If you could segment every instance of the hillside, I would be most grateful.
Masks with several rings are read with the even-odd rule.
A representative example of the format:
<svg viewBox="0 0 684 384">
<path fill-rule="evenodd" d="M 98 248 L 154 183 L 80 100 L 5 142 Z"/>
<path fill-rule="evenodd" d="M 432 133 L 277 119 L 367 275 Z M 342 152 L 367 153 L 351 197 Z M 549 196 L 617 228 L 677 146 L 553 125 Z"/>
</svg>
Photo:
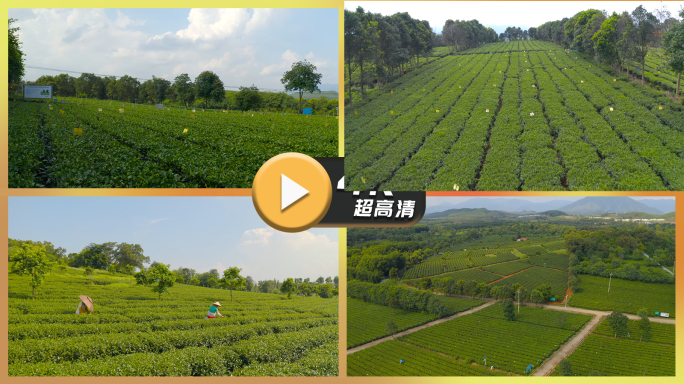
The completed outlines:
<svg viewBox="0 0 684 384">
<path fill-rule="evenodd" d="M 665 94 L 633 81 L 628 75 L 616 73 L 591 59 L 548 42 L 534 41 L 516 41 L 488 44 L 454 55 L 438 58 L 382 87 L 375 99 L 345 109 L 345 181 L 349 190 L 432 190 L 443 191 L 483 190 L 539 191 L 634 190 L 641 191 L 684 190 L 684 135 L 683 106 L 671 101 Z"/>
<path fill-rule="evenodd" d="M 445 217 L 454 218 L 461 220 L 485 220 L 489 219 L 492 220 L 496 219 L 517 217 L 519 215 L 510 213 L 490 210 L 483 208 L 462 208 L 460 209 L 450 209 L 445 211 L 433 213 L 424 216 L 424 219 L 445 218 Z"/>
<path fill-rule="evenodd" d="M 338 375 L 338 317 L 337 300 L 294 296 L 290 299 L 283 295 L 233 291 L 233 302 L 229 290 L 207 288 L 177 283 L 160 299 L 150 286 L 136 285 L 133 277 L 96 270 L 92 280 L 84 275 L 82 269 L 69 268 L 47 274 L 42 285 L 36 289 L 36 301 L 31 300 L 30 276 L 9 275 L 8 322 L 8 360 L 10 376 L 270 376 L 278 375 L 311 376 Z M 94 311 L 92 315 L 75 315 L 80 295 L 87 295 L 93 299 Z M 212 320 L 204 319 L 210 306 L 215 300 L 223 304 L 219 312 L 225 317 Z"/>
<path fill-rule="evenodd" d="M 612 213 L 641 212 L 657 215 L 664 214 L 660 210 L 648 206 L 628 197 L 621 196 L 601 197 L 596 196 L 594 197 L 587 197 L 560 208 L 560 210 L 570 214 L 581 214 Z"/>
</svg>

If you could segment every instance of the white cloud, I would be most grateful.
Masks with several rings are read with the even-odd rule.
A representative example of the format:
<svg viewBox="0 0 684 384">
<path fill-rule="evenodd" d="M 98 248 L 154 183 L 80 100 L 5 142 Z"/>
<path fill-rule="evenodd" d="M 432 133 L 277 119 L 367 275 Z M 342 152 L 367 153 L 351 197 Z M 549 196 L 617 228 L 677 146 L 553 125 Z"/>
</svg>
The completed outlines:
<svg viewBox="0 0 684 384">
<path fill-rule="evenodd" d="M 251 15 L 248 9 L 228 8 L 222 9 L 192 9 L 188 17 L 189 24 L 188 28 L 176 32 L 176 35 L 182 38 L 189 38 L 193 40 L 201 39 L 214 39 L 235 38 L 240 35 L 250 32 L 263 26 L 267 25 L 272 14 L 271 10 L 255 10 Z"/>
<path fill-rule="evenodd" d="M 247 246 L 253 244 L 268 244 L 270 239 L 273 235 L 275 231 L 271 228 L 258 228 L 256 229 L 252 229 L 244 232 L 242 239 L 239 246 Z"/>
<path fill-rule="evenodd" d="M 217 262 L 209 269 L 215 269 L 219 272 L 219 276 L 221 276 L 223 275 L 223 271 L 227 269 L 221 262 Z"/>
<path fill-rule="evenodd" d="M 158 219 L 153 219 L 149 221 L 149 224 L 154 224 L 170 219 L 168 218 L 160 218 Z"/>
<path fill-rule="evenodd" d="M 246 256 L 243 268 L 244 275 L 269 276 L 282 280 L 287 277 L 303 277 L 334 276 L 338 275 L 338 259 L 339 249 L 337 240 L 337 230 L 331 230 L 327 233 L 316 235 L 309 231 L 297 233 L 285 233 L 269 228 L 257 228 L 245 232 L 240 243 L 237 248 L 241 255 Z"/>
<path fill-rule="evenodd" d="M 313 52 L 323 51 L 316 45 L 311 46 L 302 42 L 298 31 L 291 27 L 297 16 L 297 10 L 279 9 L 196 9 L 188 10 L 186 21 L 181 18 L 181 25 L 171 30 L 158 29 L 159 22 L 152 11 L 148 16 L 138 11 L 135 16 L 129 16 L 125 10 L 111 12 L 100 9 L 9 9 L 9 16 L 20 19 L 15 26 L 21 27 L 20 36 L 26 56 L 26 65 L 95 73 L 103 75 L 128 75 L 147 80 L 154 75 L 172 81 L 181 73 L 188 73 L 193 79 L 205 70 L 215 71 L 226 85 L 237 86 L 254 84 L 262 89 L 282 89 L 280 78 L 293 62 L 304 58 L 299 52 L 309 52 L 310 62 L 333 63 L 324 74 L 332 82 L 337 82 L 336 52 L 323 58 L 313 56 Z M 43 75 L 58 75 L 56 72 L 27 68 L 25 79 L 32 81 Z"/>
</svg>

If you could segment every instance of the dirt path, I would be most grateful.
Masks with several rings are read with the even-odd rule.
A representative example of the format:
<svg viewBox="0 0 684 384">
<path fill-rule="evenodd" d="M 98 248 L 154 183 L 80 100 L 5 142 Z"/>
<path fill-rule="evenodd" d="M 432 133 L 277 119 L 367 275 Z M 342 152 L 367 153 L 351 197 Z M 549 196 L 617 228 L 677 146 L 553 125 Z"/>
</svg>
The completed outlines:
<svg viewBox="0 0 684 384">
<path fill-rule="evenodd" d="M 496 303 L 496 301 L 491 301 L 484 304 L 466 311 L 457 313 L 457 314 L 430 322 L 416 327 L 414 327 L 398 333 L 392 336 L 388 336 L 347 350 L 348 355 L 373 346 L 383 342 L 409 334 L 444 322 L 466 315 L 474 313 L 480 310 Z"/>
<path fill-rule="evenodd" d="M 600 321 L 603 316 L 601 315 L 597 315 L 590 320 L 580 332 L 579 332 L 569 341 L 558 350 L 539 368 L 534 372 L 533 376 L 548 376 L 563 359 L 573 352 L 578 345 L 589 335 Z"/>
<path fill-rule="evenodd" d="M 534 265 L 519 271 L 512 274 L 508 275 L 505 276 L 500 279 L 498 279 L 489 283 L 487 283 L 487 285 L 491 285 L 499 281 L 506 279 L 510 277 L 528 270 L 534 267 Z M 500 276 L 502 276 L 501 274 Z"/>
<path fill-rule="evenodd" d="M 610 315 L 611 311 L 602 311 L 585 309 L 573 307 L 568 307 L 557 305 L 545 305 L 543 309 L 549 309 L 554 310 L 571 312 L 597 316 L 606 316 Z M 652 322 L 668 324 L 675 324 L 675 319 L 668 318 L 654 317 L 649 317 L 649 320 Z M 638 320 L 641 318 L 639 316 L 630 314 L 624 314 L 631 320 Z M 533 303 L 524 303 L 524 305 L 535 307 L 539 307 Z"/>
</svg>

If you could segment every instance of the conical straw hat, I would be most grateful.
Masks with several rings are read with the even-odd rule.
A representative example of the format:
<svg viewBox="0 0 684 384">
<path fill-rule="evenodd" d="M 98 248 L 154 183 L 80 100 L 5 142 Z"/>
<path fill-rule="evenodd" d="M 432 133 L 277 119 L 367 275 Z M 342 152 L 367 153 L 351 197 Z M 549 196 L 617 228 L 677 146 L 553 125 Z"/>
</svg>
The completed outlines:
<svg viewBox="0 0 684 384">
<path fill-rule="evenodd" d="M 221 307 L 221 304 L 217 301 L 218 302 L 213 302 L 215 303 L 211 304 L 217 307 Z"/>
<path fill-rule="evenodd" d="M 80 295 L 79 298 L 83 301 L 81 302 L 85 303 L 90 312 L 93 312 L 94 310 L 93 303 L 92 299 L 88 296 L 84 295 Z"/>
</svg>

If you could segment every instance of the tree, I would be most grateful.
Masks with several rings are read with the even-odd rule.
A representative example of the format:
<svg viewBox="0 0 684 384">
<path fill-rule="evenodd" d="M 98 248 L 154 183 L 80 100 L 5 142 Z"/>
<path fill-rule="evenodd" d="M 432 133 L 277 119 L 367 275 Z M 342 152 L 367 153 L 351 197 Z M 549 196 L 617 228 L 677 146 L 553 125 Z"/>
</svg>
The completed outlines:
<svg viewBox="0 0 684 384">
<path fill-rule="evenodd" d="M 641 318 L 639 321 L 639 328 L 641 333 L 640 337 L 640 341 L 642 340 L 644 335 L 648 336 L 650 332 L 651 328 L 650 320 L 648 317 L 648 310 L 645 308 L 641 308 L 637 313 L 637 315 Z"/>
<path fill-rule="evenodd" d="M 145 263 L 146 264 L 150 262 L 150 258 L 143 254 L 144 251 L 139 244 L 119 243 L 113 253 L 113 260 L 121 266 L 130 266 L 139 268 L 143 268 Z"/>
<path fill-rule="evenodd" d="M 611 328 L 615 333 L 615 337 L 617 337 L 617 334 L 626 330 L 627 329 L 628 319 L 621 311 L 613 311 L 609 316 L 608 314 L 607 319 L 608 323 Z"/>
<path fill-rule="evenodd" d="M 231 303 L 233 300 L 232 290 L 239 290 L 244 288 L 245 278 L 240 275 L 241 268 L 235 267 L 231 267 L 223 272 L 224 276 L 220 281 L 221 286 L 229 289 L 231 293 Z"/>
<path fill-rule="evenodd" d="M 150 282 L 156 282 L 157 284 L 152 287 L 152 291 L 159 294 L 159 300 L 163 292 L 169 294 L 169 288 L 173 286 L 176 280 L 176 274 L 168 269 L 167 265 L 159 264 L 149 269 L 148 273 Z"/>
<path fill-rule="evenodd" d="M 8 21 L 8 49 L 9 47 L 8 56 L 8 84 L 10 85 L 18 83 L 24 75 L 24 54 L 21 49 L 22 44 L 19 40 L 17 33 L 20 29 L 19 27 L 12 28 L 12 23 L 18 21 L 10 18 Z"/>
<path fill-rule="evenodd" d="M 399 271 L 398 270 L 396 267 L 392 267 L 389 272 L 389 277 L 392 279 L 398 278 L 399 277 L 398 274 Z"/>
<path fill-rule="evenodd" d="M 510 321 L 515 320 L 516 313 L 515 312 L 515 307 L 512 300 L 510 299 L 505 299 L 502 304 L 503 315 L 505 319 Z"/>
<path fill-rule="evenodd" d="M 254 286 L 255 284 L 253 279 L 251 276 L 247 276 L 245 279 L 245 291 L 250 292 L 251 292 L 254 290 Z M 295 284 L 297 284 L 296 281 L 295 279 Z"/>
<path fill-rule="evenodd" d="M 531 292 L 530 299 L 537 304 L 540 302 L 544 301 L 544 299 L 542 293 L 538 290 L 536 289 Z"/>
<path fill-rule="evenodd" d="M 321 91 L 318 87 L 321 83 L 322 75 L 315 72 L 316 66 L 306 60 L 293 63 L 291 69 L 283 74 L 281 81 L 285 86 L 285 91 L 297 91 L 299 95 L 299 113 L 302 114 L 302 101 L 303 93 L 306 92 L 312 93 L 315 91 Z"/>
<path fill-rule="evenodd" d="M 618 44 L 620 37 L 617 31 L 617 27 L 620 17 L 615 11 L 611 16 L 611 17 L 605 20 L 598 31 L 591 38 L 594 43 L 594 48 L 599 60 L 608 64 L 613 65 L 619 63 Z"/>
<path fill-rule="evenodd" d="M 344 75 L 348 78 L 349 87 L 347 93 L 349 96 L 349 103 L 352 107 L 352 75 L 355 71 L 356 67 L 356 59 L 355 55 L 359 48 L 361 40 L 360 38 L 361 30 L 360 20 L 357 13 L 345 9 L 344 14 L 344 56 L 347 68 L 347 74 Z"/>
<path fill-rule="evenodd" d="M 190 285 L 199 286 L 200 284 L 200 280 L 196 277 L 195 277 L 191 279 L 189 283 Z"/>
<path fill-rule="evenodd" d="M 394 339 L 394 334 L 396 333 L 398 329 L 397 327 L 391 319 L 387 320 L 384 331 L 386 332 L 384 333 L 391 335 Z"/>
<path fill-rule="evenodd" d="M 572 365 L 570 361 L 566 359 L 564 359 L 558 364 L 559 371 L 562 376 L 572 376 Z"/>
<path fill-rule="evenodd" d="M 333 296 L 331 284 L 321 284 L 316 287 L 317 293 L 321 298 L 329 298 Z"/>
<path fill-rule="evenodd" d="M 28 275 L 32 278 L 29 284 L 32 289 L 32 300 L 35 300 L 35 288 L 39 287 L 43 282 L 45 274 L 51 270 L 53 265 L 45 251 L 45 246 L 24 243 L 19 246 L 14 247 L 10 253 L 10 262 L 14 262 L 10 272 L 20 275 Z"/>
<path fill-rule="evenodd" d="M 671 27 L 669 31 L 665 35 L 663 41 L 664 54 L 667 66 L 678 76 L 677 78 L 676 95 L 680 95 L 682 73 L 684 72 L 684 21 L 683 20 Z M 682 9 L 678 15 L 684 19 L 684 9 Z"/>
<path fill-rule="evenodd" d="M 177 99 L 187 106 L 192 103 L 194 103 L 195 97 L 195 90 L 194 85 L 191 81 L 189 74 L 185 73 L 178 76 L 174 79 L 174 91 L 177 95 Z"/>
<path fill-rule="evenodd" d="M 398 299 L 395 297 L 393 296 L 388 299 L 388 305 L 392 310 L 393 314 L 395 314 L 396 309 L 400 309 L 400 305 Z"/>
<path fill-rule="evenodd" d="M 553 295 L 552 291 L 552 287 L 548 284 L 542 284 L 541 286 L 537 287 L 537 290 L 541 293 L 544 300 L 550 300 Z"/>
<path fill-rule="evenodd" d="M 324 279 L 321 275 L 316 281 L 317 284 L 322 284 L 324 283 Z"/>
<path fill-rule="evenodd" d="M 150 278 L 147 271 L 148 270 L 142 269 L 140 271 L 134 274 L 134 278 L 135 278 L 137 284 L 140 285 L 147 286 L 150 282 Z"/>
<path fill-rule="evenodd" d="M 216 103 L 223 101 L 225 97 L 224 85 L 217 75 L 210 71 L 203 71 L 195 80 L 195 89 L 197 98 L 204 99 L 205 103 L 205 107 L 208 107 L 208 101 L 210 100 Z"/>
<path fill-rule="evenodd" d="M 576 292 L 578 287 L 579 287 L 580 279 L 576 276 L 571 276 L 568 283 L 569 285 L 569 287 L 572 292 Z"/>
<path fill-rule="evenodd" d="M 238 108 L 243 111 L 251 110 L 255 110 L 261 107 L 262 102 L 262 98 L 261 94 L 256 86 L 252 85 L 251 87 L 239 87 L 239 91 L 236 96 L 236 100 Z"/>
<path fill-rule="evenodd" d="M 91 281 L 91 285 L 93 282 L 93 274 L 94 272 L 92 267 L 88 266 L 87 266 L 84 271 L 84 275 L 90 279 Z"/>
<path fill-rule="evenodd" d="M 633 47 L 633 51 L 641 64 L 642 74 L 642 81 L 644 81 L 645 63 L 645 57 L 647 56 L 649 49 L 649 45 L 653 43 L 656 39 L 655 33 L 658 20 L 653 14 L 649 12 L 640 4 L 631 14 L 634 26 L 631 30 L 630 36 Z"/>
<path fill-rule="evenodd" d="M 287 294 L 288 299 L 292 298 L 291 297 L 291 294 L 297 290 L 297 287 L 294 283 L 293 279 L 291 278 L 287 278 L 283 283 L 280 288 L 280 291 L 285 294 Z"/>
</svg>

